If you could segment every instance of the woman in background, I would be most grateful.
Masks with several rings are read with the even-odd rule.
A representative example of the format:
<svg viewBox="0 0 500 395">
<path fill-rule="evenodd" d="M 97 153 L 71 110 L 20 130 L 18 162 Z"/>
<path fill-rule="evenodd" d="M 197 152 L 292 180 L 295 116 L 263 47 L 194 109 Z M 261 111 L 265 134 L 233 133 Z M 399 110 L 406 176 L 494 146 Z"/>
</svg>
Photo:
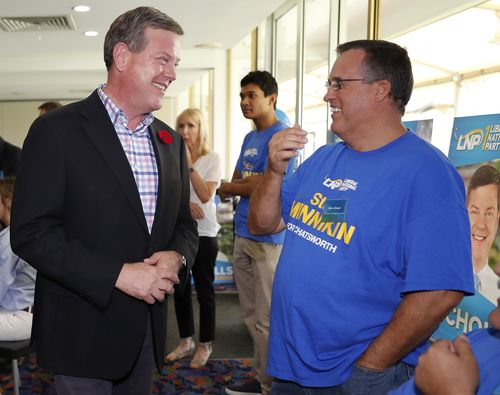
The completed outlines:
<svg viewBox="0 0 500 395">
<path fill-rule="evenodd" d="M 16 341 L 30 338 L 31 334 L 32 318 L 32 314 L 26 310 L 33 305 L 36 273 L 36 270 L 13 253 L 10 244 L 10 223 L 11 207 L 14 184 L 14 178 L 0 179 L 0 221 L 2 230 L 0 232 L 0 341 Z"/>
<path fill-rule="evenodd" d="M 211 344 L 215 336 L 215 311 L 214 268 L 218 250 L 216 235 L 220 227 L 216 219 L 216 207 L 214 199 L 215 193 L 220 183 L 221 169 L 220 159 L 217 153 L 209 151 L 207 147 L 207 131 L 204 119 L 199 109 L 188 108 L 177 117 L 176 124 L 176 130 L 182 136 L 187 148 L 187 158 L 190 172 L 191 196 L 191 214 L 198 224 L 199 242 L 198 252 L 192 270 L 192 274 L 197 294 L 197 298 L 200 308 L 200 317 L 199 342 L 195 352 L 195 344 L 192 337 L 195 333 L 191 293 L 190 278 L 182 293 L 174 293 L 175 309 L 178 327 L 181 339 L 174 351 L 167 355 L 167 361 L 173 361 L 194 354 L 190 367 L 199 368 L 205 366 L 212 351 Z"/>
</svg>

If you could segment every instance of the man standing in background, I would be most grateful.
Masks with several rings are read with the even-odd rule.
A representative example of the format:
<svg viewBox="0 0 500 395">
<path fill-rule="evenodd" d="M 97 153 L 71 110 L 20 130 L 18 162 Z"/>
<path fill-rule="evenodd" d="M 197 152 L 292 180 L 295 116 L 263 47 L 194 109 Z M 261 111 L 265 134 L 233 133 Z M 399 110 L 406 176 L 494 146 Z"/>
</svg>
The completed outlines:
<svg viewBox="0 0 500 395">
<path fill-rule="evenodd" d="M 62 104 L 56 101 L 47 101 L 49 102 L 45 102 L 38 107 L 39 113 L 40 116 L 46 113 L 54 110 L 60 107 L 62 107 Z"/>
<path fill-rule="evenodd" d="M 166 294 L 174 293 L 174 285 L 182 286 L 193 262 L 197 246 L 196 222 L 191 217 L 189 201 L 189 175 L 184 144 L 178 134 L 153 116 L 152 112 L 161 108 L 165 91 L 176 78 L 176 67 L 179 61 L 181 25 L 165 14 L 151 7 L 140 7 L 120 15 L 111 25 L 104 42 L 104 58 L 108 72 L 108 80 L 85 100 L 70 104 L 35 120 L 24 143 L 22 165 L 17 179 L 12 212 L 11 238 L 13 251 L 38 270 L 36 287 L 32 338 L 36 343 L 37 361 L 42 367 L 54 372 L 57 394 L 150 395 L 154 365 L 161 370 L 164 354 L 167 313 Z"/>
<path fill-rule="evenodd" d="M 258 236 L 251 234 L 248 228 L 247 221 L 249 199 L 267 166 L 268 154 L 268 144 L 273 135 L 288 126 L 278 120 L 275 111 L 278 93 L 278 85 L 273 76 L 268 71 L 252 71 L 241 80 L 240 104 L 244 117 L 253 121 L 256 128 L 245 136 L 231 182 L 223 184 L 218 191 L 222 201 L 231 196 L 241 196 L 235 214 L 235 232 L 233 268 L 243 319 L 252 337 L 254 352 L 254 367 L 258 378 L 227 386 L 226 393 L 230 395 L 268 393 L 272 379 L 266 373 L 269 330 L 269 318 L 272 287 L 276 264 L 280 254 L 285 232 Z M 294 169 L 294 163 L 289 164 L 287 172 Z"/>
</svg>

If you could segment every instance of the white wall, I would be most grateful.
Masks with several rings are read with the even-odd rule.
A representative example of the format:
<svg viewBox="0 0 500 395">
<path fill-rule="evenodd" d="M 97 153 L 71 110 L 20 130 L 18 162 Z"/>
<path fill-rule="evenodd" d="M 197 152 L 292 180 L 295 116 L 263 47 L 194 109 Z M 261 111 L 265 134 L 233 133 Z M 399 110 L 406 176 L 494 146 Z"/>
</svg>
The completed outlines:
<svg viewBox="0 0 500 395">
<path fill-rule="evenodd" d="M 18 102 L 0 102 L 0 136 L 5 140 L 17 146 L 21 147 L 29 129 L 32 123 L 39 114 L 39 110 L 37 108 L 45 101 L 22 101 Z M 71 101 L 59 101 L 63 104 L 69 103 Z"/>
<path fill-rule="evenodd" d="M 188 68 L 213 69 L 214 82 L 213 87 L 214 100 L 213 105 L 214 128 L 213 145 L 221 157 L 222 163 L 226 161 L 226 76 L 226 51 L 222 49 L 199 49 L 195 50 L 183 50 L 182 55 L 182 67 Z M 0 102 L 0 134 L 5 140 L 21 147 L 32 122 L 38 115 L 37 107 L 44 101 L 22 101 L 17 102 Z M 179 108 L 176 99 L 166 97 L 163 108 L 155 113 L 157 117 L 174 128 L 177 115 L 186 107 Z M 59 100 L 63 105 L 71 102 Z M 228 175 L 223 173 L 223 177 Z"/>
</svg>

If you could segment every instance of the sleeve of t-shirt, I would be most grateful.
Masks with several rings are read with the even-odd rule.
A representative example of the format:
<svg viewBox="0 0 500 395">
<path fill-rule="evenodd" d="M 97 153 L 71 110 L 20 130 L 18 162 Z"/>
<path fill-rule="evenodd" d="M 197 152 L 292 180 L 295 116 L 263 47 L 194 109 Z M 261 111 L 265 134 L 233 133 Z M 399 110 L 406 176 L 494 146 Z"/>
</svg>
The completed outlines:
<svg viewBox="0 0 500 395">
<path fill-rule="evenodd" d="M 220 182 L 221 172 L 221 165 L 220 156 L 215 152 L 210 152 L 208 159 L 208 167 L 204 181 L 212 182 L 216 182 L 218 187 Z"/>
<path fill-rule="evenodd" d="M 470 227 L 465 201 L 463 181 L 451 164 L 445 162 L 425 160 L 420 168 L 415 173 L 407 215 L 407 222 L 404 251 L 405 268 L 406 272 L 403 293 L 415 291 L 440 290 L 450 290 L 461 291 L 467 294 L 474 294 L 472 267 Z"/>
</svg>

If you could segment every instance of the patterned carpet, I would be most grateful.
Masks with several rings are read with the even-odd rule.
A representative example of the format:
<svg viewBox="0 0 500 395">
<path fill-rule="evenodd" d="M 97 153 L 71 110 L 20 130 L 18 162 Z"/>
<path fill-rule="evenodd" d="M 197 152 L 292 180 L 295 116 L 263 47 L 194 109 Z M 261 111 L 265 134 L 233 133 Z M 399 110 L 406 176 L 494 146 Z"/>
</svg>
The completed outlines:
<svg viewBox="0 0 500 395">
<path fill-rule="evenodd" d="M 156 374 L 152 389 L 152 394 L 171 395 L 210 394 L 224 394 L 223 389 L 225 385 L 233 383 L 242 379 L 253 377 L 254 373 L 251 368 L 251 359 L 234 359 L 230 360 L 211 360 L 204 369 L 193 369 L 189 367 L 189 359 L 163 365 L 162 375 Z M 40 369 L 36 364 L 35 355 L 31 354 L 29 358 L 25 358 L 20 366 L 21 384 L 21 395 L 56 394 L 51 374 Z M 9 364 L 0 363 L 0 395 L 13 395 L 14 392 Z"/>
</svg>

